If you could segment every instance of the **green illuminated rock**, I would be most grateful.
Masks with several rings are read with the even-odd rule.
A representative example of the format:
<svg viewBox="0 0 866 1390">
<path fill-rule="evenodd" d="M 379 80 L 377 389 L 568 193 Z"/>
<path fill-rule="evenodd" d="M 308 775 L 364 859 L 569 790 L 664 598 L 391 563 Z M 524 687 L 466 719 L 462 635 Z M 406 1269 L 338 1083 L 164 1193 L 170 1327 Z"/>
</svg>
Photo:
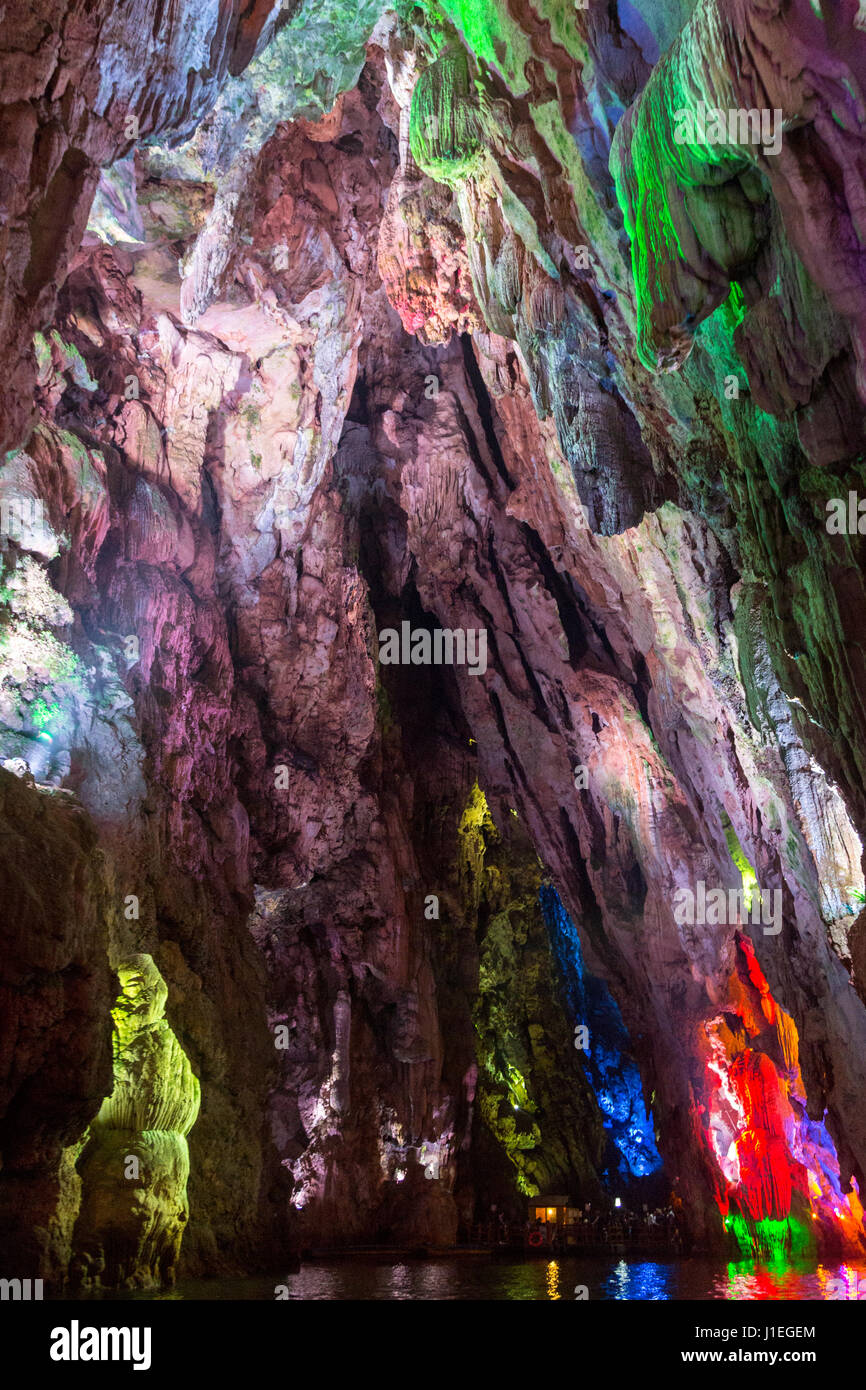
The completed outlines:
<svg viewBox="0 0 866 1390">
<path fill-rule="evenodd" d="M 485 105 L 483 97 L 472 76 L 465 50 L 456 45 L 447 49 L 421 74 L 413 94 L 410 118 L 410 146 L 414 159 L 424 171 L 442 182 L 455 184 L 482 171 L 485 145 Z"/>
<path fill-rule="evenodd" d="M 600 1196 L 599 1176 L 605 1150 L 605 1137 L 597 1110 L 571 1040 L 570 1025 L 561 1002 L 560 983 L 538 899 L 541 874 L 536 856 L 520 852 L 521 831 L 516 827 L 505 841 L 495 826 L 483 793 L 475 784 L 459 824 L 460 883 L 467 915 L 478 920 L 479 969 L 478 992 L 473 1011 L 479 1067 L 479 1107 L 482 1120 L 498 1149 L 513 1167 L 512 1182 L 525 1198 L 552 1191 L 572 1191 L 590 1199 Z"/>
<path fill-rule="evenodd" d="M 189 1156 L 186 1138 L 197 1117 L 200 1104 L 200 1085 L 164 1014 L 168 990 L 150 955 L 129 956 L 117 966 L 122 991 L 112 1011 L 114 1084 L 91 1127 L 91 1137 L 79 1163 L 83 1185 L 81 1210 L 75 1234 L 75 1275 L 84 1285 L 137 1286 L 173 1281 L 189 1211 L 186 1192 L 189 1173 Z"/>
</svg>

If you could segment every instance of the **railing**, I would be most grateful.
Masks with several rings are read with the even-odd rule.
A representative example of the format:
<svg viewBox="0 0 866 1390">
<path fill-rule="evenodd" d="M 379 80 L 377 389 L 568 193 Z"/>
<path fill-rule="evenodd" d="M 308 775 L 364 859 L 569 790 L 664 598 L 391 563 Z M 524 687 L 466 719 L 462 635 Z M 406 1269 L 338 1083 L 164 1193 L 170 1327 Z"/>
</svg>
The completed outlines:
<svg viewBox="0 0 866 1390">
<path fill-rule="evenodd" d="M 524 1224 L 476 1223 L 470 1228 L 468 1244 L 479 1247 L 533 1250 L 537 1252 L 565 1253 L 576 1250 L 604 1250 L 623 1247 L 680 1253 L 683 1241 L 677 1225 L 596 1221 L 561 1225 L 548 1223 L 538 1227 L 528 1227 Z M 537 1231 L 543 1239 L 530 1242 L 529 1236 Z"/>
</svg>

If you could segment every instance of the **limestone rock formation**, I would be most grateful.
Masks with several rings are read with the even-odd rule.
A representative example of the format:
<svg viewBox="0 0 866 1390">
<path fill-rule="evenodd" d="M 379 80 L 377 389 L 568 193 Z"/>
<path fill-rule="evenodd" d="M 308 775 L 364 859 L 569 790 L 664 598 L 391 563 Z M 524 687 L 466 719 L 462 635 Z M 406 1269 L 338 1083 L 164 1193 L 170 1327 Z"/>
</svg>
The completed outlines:
<svg viewBox="0 0 866 1390">
<path fill-rule="evenodd" d="M 866 1140 L 864 557 L 856 497 L 864 485 L 863 230 L 864 35 L 855 0 L 677 0 L 575 7 L 452 0 L 397 5 L 44 4 L 3 17 L 0 334 L 9 366 L 0 387 L 0 865 L 5 949 L 0 967 L 0 1202 L 4 1243 L 20 1273 L 105 1288 L 269 1267 L 293 1250 L 379 1241 L 413 1247 L 466 1241 L 493 1206 L 517 1223 L 544 1190 L 603 1204 L 613 1190 L 674 1192 L 695 1249 L 862 1252 Z M 436 651 L 478 638 L 473 661 L 386 659 L 385 633 Z"/>
<path fill-rule="evenodd" d="M 114 1087 L 97 1112 L 78 1166 L 83 1182 L 82 1203 L 73 1243 L 77 1254 L 73 1272 L 80 1283 L 122 1287 L 130 1283 L 173 1282 L 188 1210 L 186 1195 L 189 1161 L 186 1137 L 198 1117 L 200 1086 L 164 1015 L 168 989 L 149 954 L 130 956 L 118 965 L 121 992 L 114 1009 L 113 1063 Z"/>
</svg>

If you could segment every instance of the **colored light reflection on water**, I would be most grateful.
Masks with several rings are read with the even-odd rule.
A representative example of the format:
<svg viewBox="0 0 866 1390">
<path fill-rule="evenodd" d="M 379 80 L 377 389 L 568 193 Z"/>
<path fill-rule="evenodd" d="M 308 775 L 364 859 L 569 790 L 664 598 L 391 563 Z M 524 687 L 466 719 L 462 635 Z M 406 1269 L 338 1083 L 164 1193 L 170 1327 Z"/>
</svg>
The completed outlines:
<svg viewBox="0 0 866 1390">
<path fill-rule="evenodd" d="M 286 1289 L 289 1300 L 308 1301 L 554 1301 L 566 1304 L 578 1301 L 826 1301 L 866 1299 L 866 1262 L 817 1265 L 806 1261 L 765 1263 L 749 1260 L 728 1263 L 703 1257 L 662 1261 L 597 1256 L 589 1258 L 561 1256 L 554 1260 L 407 1259 L 393 1263 L 385 1259 L 336 1260 L 307 1263 L 296 1273 L 277 1272 L 269 1277 L 183 1281 L 171 1290 L 140 1290 L 110 1293 L 111 1301 L 187 1300 L 274 1301 L 276 1285 Z"/>
<path fill-rule="evenodd" d="M 731 1301 L 743 1300 L 758 1301 L 790 1300 L 805 1297 L 799 1291 L 803 1281 L 803 1272 L 792 1267 L 783 1267 L 777 1264 L 770 1266 L 758 1266 L 753 1262 L 729 1263 L 726 1277 L 719 1281 L 720 1296 Z"/>
<path fill-rule="evenodd" d="M 798 1262 L 794 1263 L 775 1262 L 769 1265 L 746 1261 L 728 1264 L 726 1278 L 718 1281 L 716 1296 L 731 1300 L 771 1301 L 776 1300 L 844 1301 L 866 1299 L 866 1268 L 846 1264 L 810 1266 Z"/>
<path fill-rule="evenodd" d="M 610 1292 L 609 1297 L 615 1300 L 641 1301 L 652 1301 L 669 1300 L 672 1296 L 671 1289 L 675 1282 L 676 1271 L 675 1266 L 648 1261 L 630 1263 L 622 1259 L 617 1265 L 609 1281 Z"/>
</svg>

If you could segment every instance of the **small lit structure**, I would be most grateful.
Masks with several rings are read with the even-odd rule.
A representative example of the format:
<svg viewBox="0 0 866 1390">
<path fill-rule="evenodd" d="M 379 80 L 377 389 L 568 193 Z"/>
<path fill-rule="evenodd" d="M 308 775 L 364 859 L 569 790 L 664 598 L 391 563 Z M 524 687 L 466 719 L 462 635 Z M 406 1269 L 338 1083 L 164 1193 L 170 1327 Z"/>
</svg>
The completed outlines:
<svg viewBox="0 0 866 1390">
<path fill-rule="evenodd" d="M 565 1238 L 566 1228 L 578 1220 L 578 1212 L 567 1195 L 540 1195 L 528 1202 L 528 1214 L 530 1231 L 529 1238 L 530 1246 L 549 1245 L 555 1236 Z"/>
</svg>

